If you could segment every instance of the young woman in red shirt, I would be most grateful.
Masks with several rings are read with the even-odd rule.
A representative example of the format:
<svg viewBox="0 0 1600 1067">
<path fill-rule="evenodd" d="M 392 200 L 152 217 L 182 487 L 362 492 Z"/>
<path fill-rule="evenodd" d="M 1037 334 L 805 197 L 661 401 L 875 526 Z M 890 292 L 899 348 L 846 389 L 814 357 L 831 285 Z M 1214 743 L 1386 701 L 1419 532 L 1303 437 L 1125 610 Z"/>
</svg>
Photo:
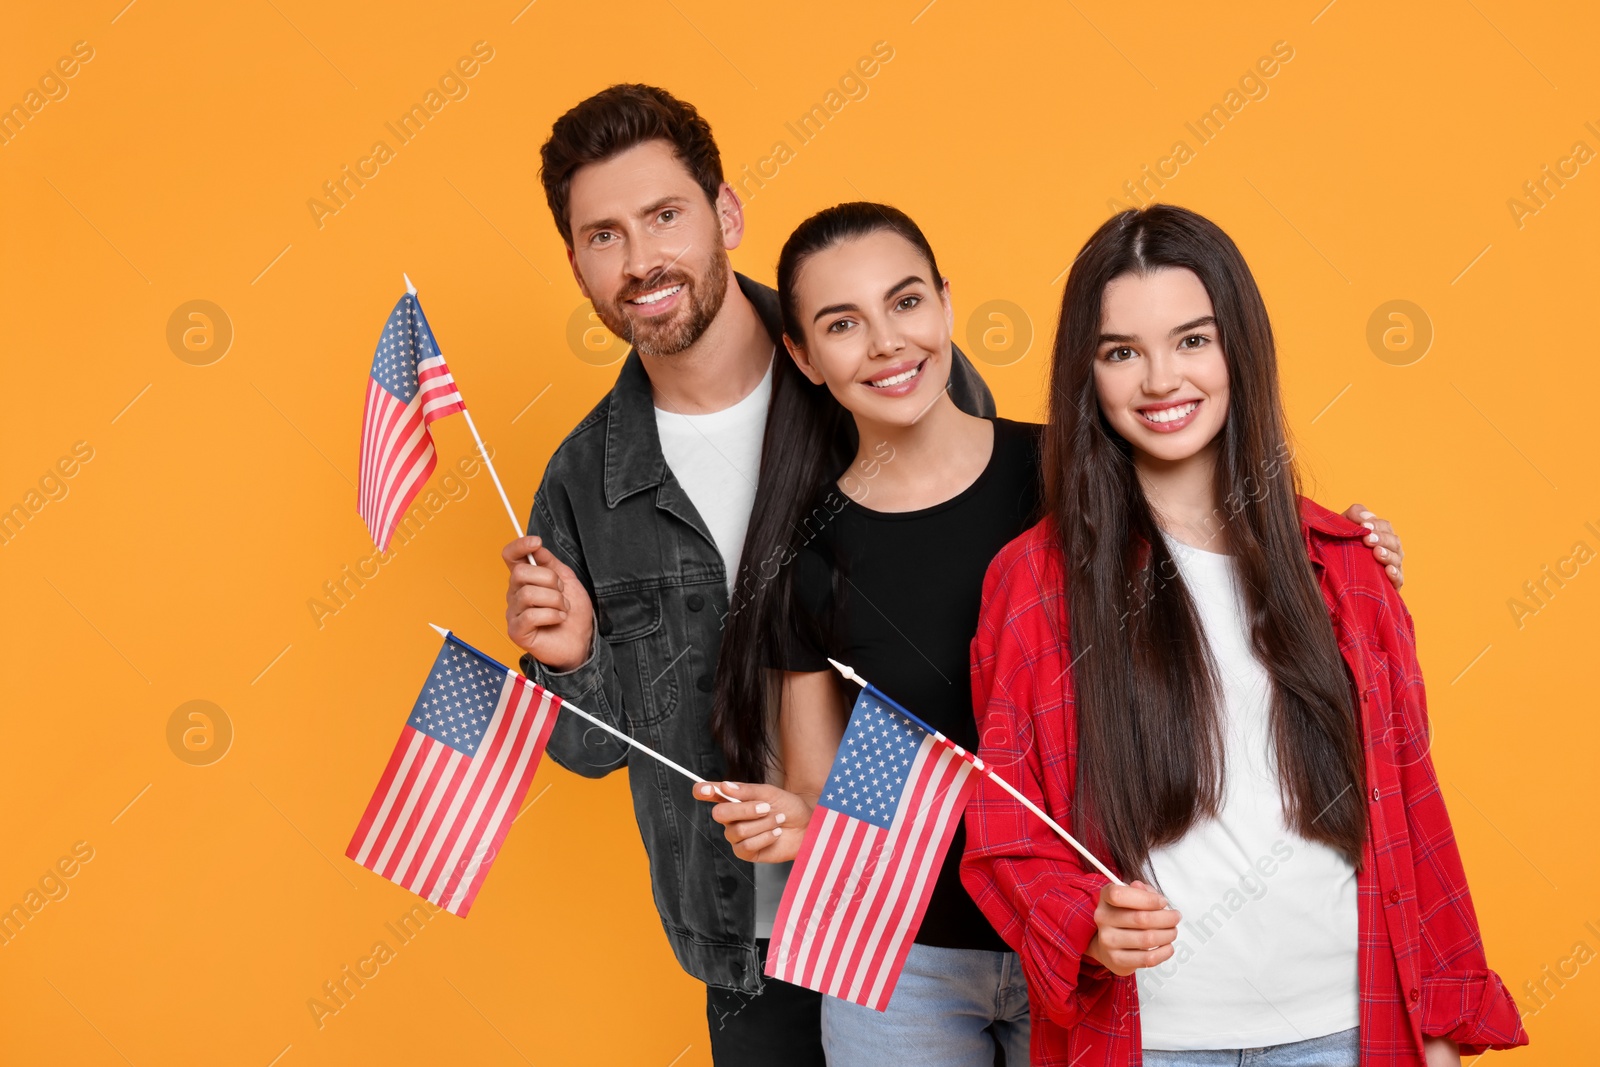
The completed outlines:
<svg viewBox="0 0 1600 1067">
<path fill-rule="evenodd" d="M 1003 549 L 987 571 L 972 663 L 981 757 L 1099 854 L 1130 884 L 1110 885 L 1022 805 L 998 789 L 978 789 L 967 810 L 962 881 L 996 929 L 1019 954 L 1028 980 L 1035 1065 L 1193 1067 L 1441 1067 L 1473 1053 L 1527 1043 L 1513 999 L 1487 963 L 1468 887 L 1431 760 L 1425 700 L 1410 612 L 1361 541 L 1367 530 L 1300 495 L 1280 397 L 1273 335 L 1260 291 L 1235 244 L 1213 223 L 1183 208 L 1159 205 L 1114 216 L 1086 244 L 1069 273 L 1055 343 L 1042 459 L 1046 518 Z"/>
</svg>

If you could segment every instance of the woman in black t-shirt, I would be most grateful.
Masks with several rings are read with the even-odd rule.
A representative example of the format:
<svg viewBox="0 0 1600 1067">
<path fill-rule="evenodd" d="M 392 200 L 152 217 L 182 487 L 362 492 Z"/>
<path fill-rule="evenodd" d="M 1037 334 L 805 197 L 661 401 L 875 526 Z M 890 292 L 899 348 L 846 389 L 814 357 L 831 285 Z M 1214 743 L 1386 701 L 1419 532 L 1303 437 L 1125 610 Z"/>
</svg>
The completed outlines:
<svg viewBox="0 0 1600 1067">
<path fill-rule="evenodd" d="M 827 656 L 849 663 L 953 741 L 975 751 L 978 739 L 971 698 L 968 648 L 976 627 L 983 574 L 995 554 L 1037 520 L 1037 426 L 962 413 L 946 392 L 952 353 L 950 290 L 922 233 L 908 217 L 887 206 L 851 202 L 826 210 L 803 223 L 785 244 L 777 270 L 787 349 L 811 384 L 773 395 L 757 495 L 721 652 L 715 726 L 737 784 L 713 812 L 741 857 L 761 863 L 794 859 L 840 743 L 855 693 L 827 664 Z M 998 1044 L 1013 1065 L 1028 1062 L 1028 1005 L 1020 963 L 961 886 L 959 867 L 964 837 L 959 821 L 886 1013 L 830 996 L 823 999 L 823 1040 L 830 1066 L 895 1062 L 992 1066 Z M 758 783 L 774 754 L 784 788 Z"/>
</svg>

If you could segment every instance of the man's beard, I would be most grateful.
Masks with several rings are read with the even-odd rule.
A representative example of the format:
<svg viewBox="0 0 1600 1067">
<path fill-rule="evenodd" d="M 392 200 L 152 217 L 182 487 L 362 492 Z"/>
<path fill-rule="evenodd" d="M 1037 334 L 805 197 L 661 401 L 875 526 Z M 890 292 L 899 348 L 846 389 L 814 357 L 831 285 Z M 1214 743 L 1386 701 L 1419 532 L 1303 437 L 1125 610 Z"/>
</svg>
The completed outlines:
<svg viewBox="0 0 1600 1067">
<path fill-rule="evenodd" d="M 613 334 L 632 343 L 641 355 L 666 356 L 681 352 L 700 338 L 720 311 L 725 299 L 730 272 L 727 257 L 718 250 L 712 254 L 704 272 L 698 277 L 670 269 L 647 283 L 628 287 L 612 302 L 593 302 L 596 315 Z M 687 300 L 662 321 L 635 318 L 628 309 L 627 300 L 681 283 Z"/>
</svg>

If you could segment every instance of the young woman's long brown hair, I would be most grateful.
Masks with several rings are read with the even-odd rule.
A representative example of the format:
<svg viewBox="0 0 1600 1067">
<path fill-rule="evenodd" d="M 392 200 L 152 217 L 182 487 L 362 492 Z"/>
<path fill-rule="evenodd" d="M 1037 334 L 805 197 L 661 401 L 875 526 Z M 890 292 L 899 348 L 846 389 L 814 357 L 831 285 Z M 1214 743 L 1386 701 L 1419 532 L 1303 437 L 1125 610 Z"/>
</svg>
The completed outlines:
<svg viewBox="0 0 1600 1067">
<path fill-rule="evenodd" d="M 1066 559 L 1069 632 L 1079 744 L 1075 807 L 1127 877 L 1145 877 L 1151 849 L 1177 840 L 1201 817 L 1221 807 L 1223 767 L 1220 691 L 1195 608 L 1161 536 L 1135 470 L 1131 448 L 1100 412 L 1094 377 L 1106 284 L 1121 275 L 1178 266 L 1195 272 L 1211 298 L 1229 378 L 1229 409 L 1220 436 L 1215 488 L 1239 575 L 1253 648 L 1272 678 L 1271 723 L 1286 821 L 1300 835 L 1338 849 L 1359 867 L 1366 828 L 1363 751 L 1353 691 L 1301 533 L 1297 502 L 1299 482 L 1288 451 L 1271 326 L 1255 280 L 1235 244 L 1212 222 L 1181 207 L 1157 205 L 1111 217 L 1088 241 L 1071 268 L 1063 299 L 1050 376 L 1050 419 L 1043 443 L 1044 496 Z"/>
</svg>

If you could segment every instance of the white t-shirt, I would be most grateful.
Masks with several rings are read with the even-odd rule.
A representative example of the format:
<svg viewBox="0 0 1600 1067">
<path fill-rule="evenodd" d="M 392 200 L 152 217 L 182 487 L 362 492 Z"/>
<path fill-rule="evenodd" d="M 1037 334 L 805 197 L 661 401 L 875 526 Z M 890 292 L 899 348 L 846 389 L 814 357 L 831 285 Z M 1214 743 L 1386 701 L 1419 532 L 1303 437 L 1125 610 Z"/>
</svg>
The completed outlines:
<svg viewBox="0 0 1600 1067">
<path fill-rule="evenodd" d="M 1285 823 L 1270 727 L 1270 677 L 1252 649 L 1233 557 L 1197 549 L 1165 537 L 1193 601 L 1218 670 L 1224 704 L 1225 790 L 1219 817 L 1198 822 L 1179 842 L 1151 851 L 1151 871 L 1173 907 L 1182 912 L 1173 956 L 1160 966 L 1136 970 L 1143 1042 L 1146 1049 L 1185 1050 L 1257 1047 L 1306 1040 L 1358 1026 L 1359 1019 L 1357 886 L 1355 870 L 1339 851 L 1301 837 Z"/>
<path fill-rule="evenodd" d="M 773 368 L 771 362 L 759 384 L 741 400 L 721 411 L 699 414 L 683 414 L 655 407 L 655 418 L 662 451 L 669 467 L 707 526 L 724 561 L 729 590 L 731 594 L 755 496 L 765 424 L 770 400 Z"/>
<path fill-rule="evenodd" d="M 656 423 L 663 456 L 709 530 L 724 561 L 729 592 L 731 597 L 755 496 L 765 424 L 769 406 L 774 368 L 771 362 L 760 383 L 745 398 L 720 411 L 691 415 L 655 408 Z M 756 937 L 770 937 L 791 864 L 757 863 L 755 867 L 756 899 Z"/>
</svg>

